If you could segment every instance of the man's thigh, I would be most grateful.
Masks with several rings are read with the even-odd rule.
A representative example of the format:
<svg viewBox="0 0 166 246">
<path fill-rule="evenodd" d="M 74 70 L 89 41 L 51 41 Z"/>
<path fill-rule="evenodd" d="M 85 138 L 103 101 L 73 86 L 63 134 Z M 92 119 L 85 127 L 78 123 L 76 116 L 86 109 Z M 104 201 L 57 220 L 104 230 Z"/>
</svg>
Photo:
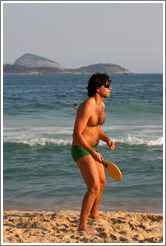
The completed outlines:
<svg viewBox="0 0 166 246">
<path fill-rule="evenodd" d="M 96 167 L 97 167 L 100 180 L 100 182 L 104 184 L 105 182 L 106 184 L 106 177 L 104 167 L 102 163 L 96 161 Z"/>
<path fill-rule="evenodd" d="M 97 167 L 97 164 L 93 157 L 91 155 L 87 155 L 87 156 L 82 157 L 77 160 L 77 164 L 81 172 L 83 178 L 87 186 L 88 187 L 92 186 L 95 183 L 100 183 L 100 179 L 99 172 L 100 168 Z"/>
</svg>

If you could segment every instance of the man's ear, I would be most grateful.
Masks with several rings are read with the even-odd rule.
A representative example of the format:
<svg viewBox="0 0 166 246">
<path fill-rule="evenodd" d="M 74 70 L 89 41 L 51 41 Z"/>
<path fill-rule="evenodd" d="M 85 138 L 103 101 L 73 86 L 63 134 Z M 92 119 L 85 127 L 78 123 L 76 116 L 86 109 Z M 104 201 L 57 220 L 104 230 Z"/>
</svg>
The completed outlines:
<svg viewBox="0 0 166 246">
<path fill-rule="evenodd" d="M 99 87 L 97 87 L 96 90 L 96 92 L 99 92 Z"/>
</svg>

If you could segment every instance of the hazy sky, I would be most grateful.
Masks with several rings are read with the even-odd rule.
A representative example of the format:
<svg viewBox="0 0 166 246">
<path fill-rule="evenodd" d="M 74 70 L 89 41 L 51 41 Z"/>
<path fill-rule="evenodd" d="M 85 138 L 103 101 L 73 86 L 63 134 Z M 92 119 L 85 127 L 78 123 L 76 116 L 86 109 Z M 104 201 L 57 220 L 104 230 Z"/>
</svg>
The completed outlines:
<svg viewBox="0 0 166 246">
<path fill-rule="evenodd" d="M 4 58 L 3 63 L 8 63 L 12 64 L 16 59 L 26 53 L 30 53 L 48 58 L 57 62 L 67 68 L 76 68 L 97 63 L 114 63 L 126 68 L 136 73 L 162 73 L 163 69 L 163 3 L 159 1 L 146 3 L 142 2 L 137 3 L 131 2 L 127 3 L 113 2 L 95 2 L 91 3 L 87 2 L 59 3 L 54 2 L 50 3 L 47 2 L 29 3 L 25 1 L 21 3 L 3 3 L 3 46 Z"/>
</svg>

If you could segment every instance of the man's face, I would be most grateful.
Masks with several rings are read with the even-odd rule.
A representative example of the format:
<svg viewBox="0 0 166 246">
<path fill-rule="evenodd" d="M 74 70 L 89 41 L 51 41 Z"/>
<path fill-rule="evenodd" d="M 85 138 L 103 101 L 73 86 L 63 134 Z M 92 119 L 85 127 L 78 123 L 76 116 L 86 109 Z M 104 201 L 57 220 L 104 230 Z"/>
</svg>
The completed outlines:
<svg viewBox="0 0 166 246">
<path fill-rule="evenodd" d="M 112 89 L 110 85 L 110 82 L 108 81 L 107 80 L 106 85 L 103 85 L 97 88 L 97 92 L 99 93 L 101 97 L 106 98 L 110 96 L 111 90 Z"/>
</svg>

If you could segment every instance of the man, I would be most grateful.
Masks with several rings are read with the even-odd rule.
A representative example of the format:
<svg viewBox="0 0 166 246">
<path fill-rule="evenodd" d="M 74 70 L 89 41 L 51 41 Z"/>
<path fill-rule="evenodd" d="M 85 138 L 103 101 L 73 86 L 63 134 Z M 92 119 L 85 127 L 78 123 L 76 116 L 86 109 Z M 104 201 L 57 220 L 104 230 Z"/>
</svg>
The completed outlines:
<svg viewBox="0 0 166 246">
<path fill-rule="evenodd" d="M 111 152 L 115 148 L 114 144 L 109 138 L 102 130 L 101 126 L 104 122 L 105 118 L 105 105 L 103 102 L 104 99 L 110 96 L 111 89 L 109 77 L 105 74 L 98 73 L 91 76 L 89 81 L 87 89 L 89 98 L 86 100 L 78 107 L 77 112 L 73 134 L 73 140 L 72 147 L 71 151 L 73 159 L 77 162 L 77 164 L 80 169 L 83 178 L 87 186 L 87 191 L 85 195 L 82 203 L 82 207 L 80 217 L 79 230 L 83 230 L 90 234 L 91 232 L 87 227 L 87 218 L 90 213 L 90 217 L 94 219 L 101 218 L 98 213 L 98 207 L 102 196 L 103 190 L 106 184 L 106 180 L 104 168 L 102 164 L 102 155 L 96 151 L 96 147 L 98 144 L 100 139 L 108 144 Z"/>
</svg>

